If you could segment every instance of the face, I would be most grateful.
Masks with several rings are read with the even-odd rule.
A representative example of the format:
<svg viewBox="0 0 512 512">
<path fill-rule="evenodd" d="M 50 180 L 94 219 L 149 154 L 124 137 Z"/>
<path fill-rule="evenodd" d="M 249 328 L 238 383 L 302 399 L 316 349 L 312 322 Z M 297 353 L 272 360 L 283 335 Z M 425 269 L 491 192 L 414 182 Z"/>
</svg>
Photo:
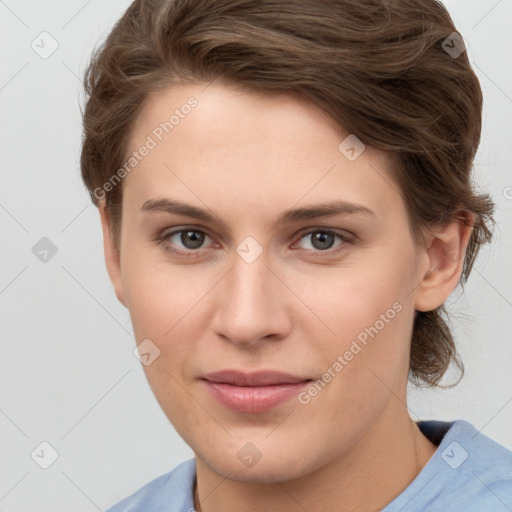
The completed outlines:
<svg viewBox="0 0 512 512">
<path fill-rule="evenodd" d="M 266 95 L 236 89 L 218 80 L 209 86 L 180 84 L 150 97 L 138 119 L 131 141 L 131 151 L 152 146 L 123 180 L 123 197 L 120 263 L 107 262 L 117 295 L 130 311 L 137 345 L 145 340 L 148 365 L 143 367 L 155 396 L 174 427 L 200 459 L 219 474 L 235 479 L 260 482 L 304 476 L 356 448 L 363 437 L 378 428 L 391 427 L 390 421 L 404 405 L 408 369 L 410 340 L 420 281 L 429 268 L 427 253 L 418 252 L 411 237 L 405 204 L 392 177 L 390 155 L 367 146 L 361 154 L 338 147 L 349 134 L 338 129 L 326 114 L 288 94 Z M 207 382 L 204 376 L 223 370 L 235 370 L 247 374 L 265 370 L 290 374 L 299 383 L 249 387 Z M 177 109 L 171 128 L 164 124 Z"/>
</svg>

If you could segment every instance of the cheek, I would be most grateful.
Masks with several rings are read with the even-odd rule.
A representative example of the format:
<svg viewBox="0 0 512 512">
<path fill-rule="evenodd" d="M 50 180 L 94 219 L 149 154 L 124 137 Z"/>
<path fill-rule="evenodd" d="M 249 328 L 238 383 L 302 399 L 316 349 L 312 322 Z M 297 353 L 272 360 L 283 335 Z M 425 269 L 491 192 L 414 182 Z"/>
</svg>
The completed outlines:
<svg viewBox="0 0 512 512">
<path fill-rule="evenodd" d="M 323 368 L 335 375 L 340 386 L 349 381 L 352 394 L 374 384 L 380 378 L 391 387 L 398 386 L 408 369 L 408 358 L 414 311 L 411 290 L 412 260 L 406 255 L 398 255 L 394 258 L 389 258 L 387 265 L 379 258 L 371 258 L 349 268 L 341 268 L 320 280 L 302 280 L 300 294 L 310 298 L 312 309 L 327 328 L 325 337 L 314 335 L 313 324 L 318 328 L 319 322 L 311 315 L 309 340 L 314 344 L 313 351 L 321 357 Z M 329 375 L 324 374 L 327 380 Z"/>
<path fill-rule="evenodd" d="M 157 262 L 154 257 L 145 259 L 142 250 L 136 258 L 126 258 L 125 262 L 124 286 L 137 345 L 148 338 L 157 347 L 158 355 L 151 364 L 142 366 L 146 377 L 155 397 L 172 424 L 179 426 L 187 417 L 192 423 L 198 414 L 188 390 L 191 374 L 191 362 L 194 358 L 194 340 L 198 340 L 204 325 L 198 317 L 201 311 L 201 301 L 216 281 L 209 282 L 208 276 L 188 270 L 183 266 L 172 266 L 167 262 Z"/>
<path fill-rule="evenodd" d="M 129 253 L 122 263 L 123 283 L 126 298 L 137 340 L 141 337 L 148 338 L 162 339 L 172 336 L 173 332 L 189 321 L 188 316 L 196 303 L 200 302 L 214 283 L 213 279 L 209 282 L 209 274 L 193 270 L 192 266 L 174 265 L 165 260 L 165 255 L 150 248 L 148 250 L 140 249 Z"/>
<path fill-rule="evenodd" d="M 152 364 L 143 368 L 155 396 L 166 414 L 171 415 L 178 411 L 188 410 L 192 406 L 189 395 L 183 388 L 190 386 L 196 374 L 197 361 L 201 359 L 200 346 L 208 327 L 207 311 L 215 292 L 215 285 L 219 279 L 219 272 L 213 268 L 208 270 L 190 265 L 172 265 L 160 255 L 155 255 L 155 251 L 139 251 L 134 258 L 127 257 L 124 263 L 124 283 L 134 334 L 138 344 L 147 339 L 151 340 L 158 348 L 158 356 Z M 168 417 L 173 423 L 179 419 Z"/>
<path fill-rule="evenodd" d="M 337 425 L 338 429 L 331 435 L 342 443 L 344 435 L 357 435 L 353 430 L 354 425 L 362 426 L 371 424 L 395 395 L 400 396 L 408 375 L 410 335 L 414 311 L 404 302 L 400 284 L 393 290 L 388 282 L 378 286 L 370 280 L 361 288 L 346 280 L 328 289 L 332 300 L 324 300 L 318 313 L 335 333 L 323 339 L 311 329 L 312 360 L 317 362 L 319 377 L 299 398 L 301 405 L 299 410 L 307 419 L 308 425 L 314 424 L 318 430 L 324 430 L 326 425 Z M 403 300 L 396 300 L 400 293 Z"/>
<path fill-rule="evenodd" d="M 405 250 L 392 252 L 392 245 L 369 251 L 339 266 L 303 265 L 294 268 L 283 266 L 279 273 L 293 293 L 283 287 L 282 306 L 294 316 L 294 327 L 299 333 L 289 332 L 292 338 L 306 340 L 318 366 L 328 366 L 352 347 L 354 341 L 362 348 L 353 359 L 363 361 L 370 357 L 376 360 L 383 357 L 386 365 L 390 358 L 386 357 L 391 351 L 395 354 L 403 353 L 408 343 L 412 312 L 407 313 L 407 294 L 410 290 L 411 259 Z M 137 343 L 148 337 L 157 344 L 163 356 L 162 360 L 176 367 L 184 362 L 188 353 L 192 354 L 195 340 L 199 340 L 207 330 L 210 316 L 215 314 L 215 300 L 219 278 L 228 270 L 213 264 L 179 265 L 170 263 L 161 249 L 139 245 L 136 250 L 125 249 L 122 263 L 123 283 Z M 131 241 L 125 237 L 127 246 Z"/>
<path fill-rule="evenodd" d="M 303 297 L 305 303 L 330 332 L 331 338 L 343 340 L 355 337 L 361 332 L 377 323 L 378 330 L 383 331 L 383 324 L 389 332 L 389 325 L 396 324 L 397 310 L 405 307 L 407 303 L 412 301 L 411 294 L 409 264 L 404 260 L 397 260 L 394 264 L 385 265 L 377 258 L 365 258 L 353 265 L 313 272 L 309 275 L 298 275 L 293 279 L 294 289 L 299 297 Z M 307 318 L 315 319 L 313 314 Z"/>
</svg>

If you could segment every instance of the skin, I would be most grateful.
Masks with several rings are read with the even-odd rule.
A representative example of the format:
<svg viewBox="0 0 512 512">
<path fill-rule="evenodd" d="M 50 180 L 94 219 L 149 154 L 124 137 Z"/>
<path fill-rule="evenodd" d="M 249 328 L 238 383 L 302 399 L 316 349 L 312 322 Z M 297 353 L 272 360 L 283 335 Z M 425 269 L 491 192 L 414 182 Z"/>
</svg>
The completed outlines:
<svg viewBox="0 0 512 512">
<path fill-rule="evenodd" d="M 369 147 L 352 163 L 337 148 L 348 134 L 324 113 L 289 94 L 258 94 L 217 80 L 209 86 L 180 84 L 149 97 L 137 120 L 131 140 L 131 149 L 140 147 L 154 128 L 194 95 L 199 104 L 124 178 L 121 238 L 119 250 L 112 241 L 107 210 L 100 205 L 107 268 L 118 298 L 130 311 L 137 344 L 148 338 L 161 350 L 158 358 L 144 369 L 151 388 L 167 417 L 196 455 L 197 470 L 195 508 L 204 512 L 259 511 L 379 511 L 410 484 L 437 449 L 419 430 L 407 411 L 406 394 L 411 333 L 415 311 L 430 311 L 443 303 L 458 283 L 471 227 L 452 222 L 432 230 L 423 247 L 414 246 L 405 204 L 391 173 L 392 155 Z M 398 301 L 403 309 L 306 405 L 294 398 L 265 413 L 244 413 L 232 411 L 211 398 L 199 376 L 226 368 L 248 371 L 271 369 L 318 380 L 349 347 L 352 341 Z M 369 208 L 374 214 L 348 214 L 276 224 L 284 210 L 342 199 Z M 149 199 L 173 198 L 213 212 L 224 224 L 163 212 L 142 212 L 141 207 Z M 173 230 L 192 227 L 208 235 L 198 250 L 178 233 L 159 243 L 157 239 Z M 264 251 L 250 264 L 237 254 L 236 248 L 248 235 L 254 238 Z M 312 234 L 329 228 L 349 238 L 347 242 L 334 236 L 327 250 L 315 246 Z M 248 468 L 236 455 L 248 441 L 262 453 L 260 461 Z M 186 250 L 191 256 L 174 255 L 168 247 Z"/>
</svg>

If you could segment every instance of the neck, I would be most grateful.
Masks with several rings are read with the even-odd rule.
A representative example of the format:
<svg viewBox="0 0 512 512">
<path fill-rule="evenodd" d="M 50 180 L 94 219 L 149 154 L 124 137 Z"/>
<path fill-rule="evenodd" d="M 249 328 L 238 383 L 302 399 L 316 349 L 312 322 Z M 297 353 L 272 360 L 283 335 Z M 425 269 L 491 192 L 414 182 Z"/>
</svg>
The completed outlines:
<svg viewBox="0 0 512 512">
<path fill-rule="evenodd" d="M 241 510 L 248 512 L 260 512 L 266 510 L 279 510 L 283 512 L 294 512 L 305 509 L 309 512 L 359 512 L 380 511 L 405 489 L 412 482 L 435 452 L 437 447 L 428 440 L 410 418 L 404 406 L 401 418 L 397 421 L 396 410 L 379 419 L 350 450 L 331 463 L 314 472 L 295 480 L 271 483 L 257 484 L 229 480 L 226 475 L 220 476 L 196 456 L 195 509 L 199 512 L 233 512 Z"/>
</svg>

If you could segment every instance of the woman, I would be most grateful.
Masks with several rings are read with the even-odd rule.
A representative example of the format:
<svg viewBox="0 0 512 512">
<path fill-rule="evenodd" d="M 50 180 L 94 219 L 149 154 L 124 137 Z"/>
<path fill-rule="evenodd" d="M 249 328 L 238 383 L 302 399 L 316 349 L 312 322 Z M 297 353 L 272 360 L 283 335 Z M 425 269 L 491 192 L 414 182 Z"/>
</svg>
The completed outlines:
<svg viewBox="0 0 512 512">
<path fill-rule="evenodd" d="M 406 382 L 436 387 L 451 361 L 461 366 L 442 306 L 459 282 L 467 279 L 480 246 L 491 239 L 493 202 L 471 188 L 471 167 L 480 139 L 482 94 L 468 61 L 463 42 L 445 8 L 435 0 L 382 1 L 326 0 L 137 0 L 131 5 L 92 60 L 86 74 L 87 100 L 81 161 L 83 179 L 101 215 L 106 263 L 117 297 L 129 309 L 141 361 L 156 400 L 196 456 L 138 490 L 108 511 L 325 511 L 510 510 L 512 506 L 512 453 L 476 430 L 469 422 L 412 421 L 407 410 Z"/>
</svg>

